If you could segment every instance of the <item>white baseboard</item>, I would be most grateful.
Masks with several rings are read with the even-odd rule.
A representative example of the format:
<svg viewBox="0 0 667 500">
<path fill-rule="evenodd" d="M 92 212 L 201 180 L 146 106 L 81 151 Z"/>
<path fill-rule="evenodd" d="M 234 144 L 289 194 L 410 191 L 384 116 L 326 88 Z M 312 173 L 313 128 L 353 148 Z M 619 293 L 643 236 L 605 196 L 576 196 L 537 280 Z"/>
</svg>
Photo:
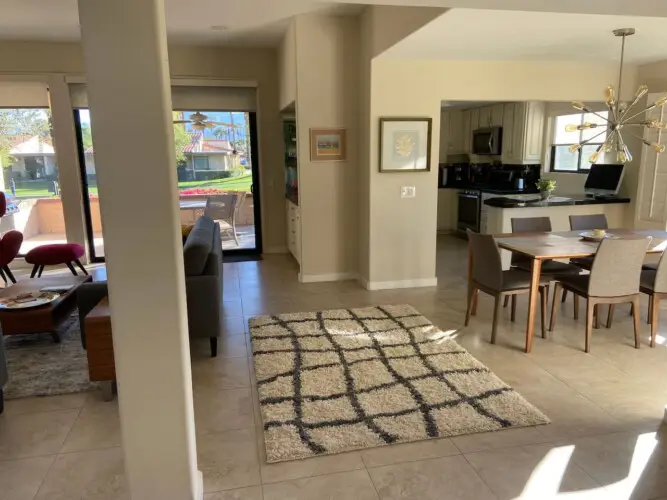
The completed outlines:
<svg viewBox="0 0 667 500">
<path fill-rule="evenodd" d="M 196 491 L 195 495 L 196 500 L 203 500 L 204 498 L 203 473 L 199 470 L 197 471 L 196 482 L 197 480 Z"/>
<path fill-rule="evenodd" d="M 285 246 L 280 246 L 282 247 L 270 247 L 265 249 L 264 248 L 262 253 L 267 254 L 280 254 L 289 253 L 289 249 Z"/>
<path fill-rule="evenodd" d="M 302 283 L 325 282 L 337 281 L 352 280 L 356 280 L 358 277 L 356 273 L 349 272 L 347 273 L 336 273 L 326 274 L 310 275 L 299 273 L 299 281 Z"/>
<path fill-rule="evenodd" d="M 433 287 L 437 286 L 437 277 L 432 278 L 411 280 L 385 281 L 368 281 L 363 278 L 360 278 L 361 283 L 366 289 L 371 290 L 397 289 L 404 288 Z"/>
</svg>

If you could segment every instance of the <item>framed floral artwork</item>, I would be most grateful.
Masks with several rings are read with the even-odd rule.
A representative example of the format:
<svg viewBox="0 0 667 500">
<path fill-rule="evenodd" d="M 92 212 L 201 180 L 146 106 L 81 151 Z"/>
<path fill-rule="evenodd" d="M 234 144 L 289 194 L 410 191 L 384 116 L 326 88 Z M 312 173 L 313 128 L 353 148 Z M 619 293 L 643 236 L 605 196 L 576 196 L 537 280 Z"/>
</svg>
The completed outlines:
<svg viewBox="0 0 667 500">
<path fill-rule="evenodd" d="M 311 128 L 310 134 L 311 161 L 346 161 L 346 129 L 319 129 Z"/>
<path fill-rule="evenodd" d="M 432 125 L 432 118 L 380 118 L 380 143 L 379 172 L 401 172 L 430 171 L 430 160 Z"/>
</svg>

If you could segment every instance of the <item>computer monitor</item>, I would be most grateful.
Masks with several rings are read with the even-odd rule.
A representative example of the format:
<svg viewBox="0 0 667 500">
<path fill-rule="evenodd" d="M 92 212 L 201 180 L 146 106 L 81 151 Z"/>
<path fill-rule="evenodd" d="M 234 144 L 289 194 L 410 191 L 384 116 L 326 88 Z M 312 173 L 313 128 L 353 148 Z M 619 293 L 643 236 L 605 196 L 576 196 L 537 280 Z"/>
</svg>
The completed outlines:
<svg viewBox="0 0 667 500">
<path fill-rule="evenodd" d="M 603 195 L 617 195 L 624 173 L 624 164 L 592 164 L 584 188 L 586 195 L 590 196 Z"/>
</svg>

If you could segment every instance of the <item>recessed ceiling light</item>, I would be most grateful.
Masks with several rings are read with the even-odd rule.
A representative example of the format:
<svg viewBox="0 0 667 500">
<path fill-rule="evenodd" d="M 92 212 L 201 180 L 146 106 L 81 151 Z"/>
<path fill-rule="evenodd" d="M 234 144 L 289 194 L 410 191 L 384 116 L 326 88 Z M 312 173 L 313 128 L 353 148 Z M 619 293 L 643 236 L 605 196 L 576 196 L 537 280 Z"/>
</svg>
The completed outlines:
<svg viewBox="0 0 667 500">
<path fill-rule="evenodd" d="M 214 25 L 210 27 L 211 30 L 216 31 L 224 31 L 228 30 L 228 26 L 224 25 Z"/>
</svg>

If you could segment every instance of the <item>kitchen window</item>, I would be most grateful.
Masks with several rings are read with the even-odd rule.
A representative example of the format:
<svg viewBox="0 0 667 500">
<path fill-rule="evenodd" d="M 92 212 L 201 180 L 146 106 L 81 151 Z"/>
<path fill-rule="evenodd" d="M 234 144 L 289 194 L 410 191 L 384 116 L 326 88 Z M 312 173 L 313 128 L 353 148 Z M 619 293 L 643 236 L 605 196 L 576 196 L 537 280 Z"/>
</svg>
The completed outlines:
<svg viewBox="0 0 667 500">
<path fill-rule="evenodd" d="M 607 111 L 602 111 L 597 114 L 589 113 L 581 113 L 558 116 L 553 119 L 553 132 L 551 150 L 551 160 L 550 171 L 557 172 L 588 173 L 590 166 L 589 158 L 606 139 L 607 135 L 606 125 Z M 565 132 L 565 126 L 571 124 L 584 124 L 585 122 L 596 123 L 599 127 L 572 132 Z M 568 150 L 570 146 L 592 138 L 598 134 L 601 134 L 590 142 L 581 147 L 578 151 L 573 153 Z"/>
</svg>

